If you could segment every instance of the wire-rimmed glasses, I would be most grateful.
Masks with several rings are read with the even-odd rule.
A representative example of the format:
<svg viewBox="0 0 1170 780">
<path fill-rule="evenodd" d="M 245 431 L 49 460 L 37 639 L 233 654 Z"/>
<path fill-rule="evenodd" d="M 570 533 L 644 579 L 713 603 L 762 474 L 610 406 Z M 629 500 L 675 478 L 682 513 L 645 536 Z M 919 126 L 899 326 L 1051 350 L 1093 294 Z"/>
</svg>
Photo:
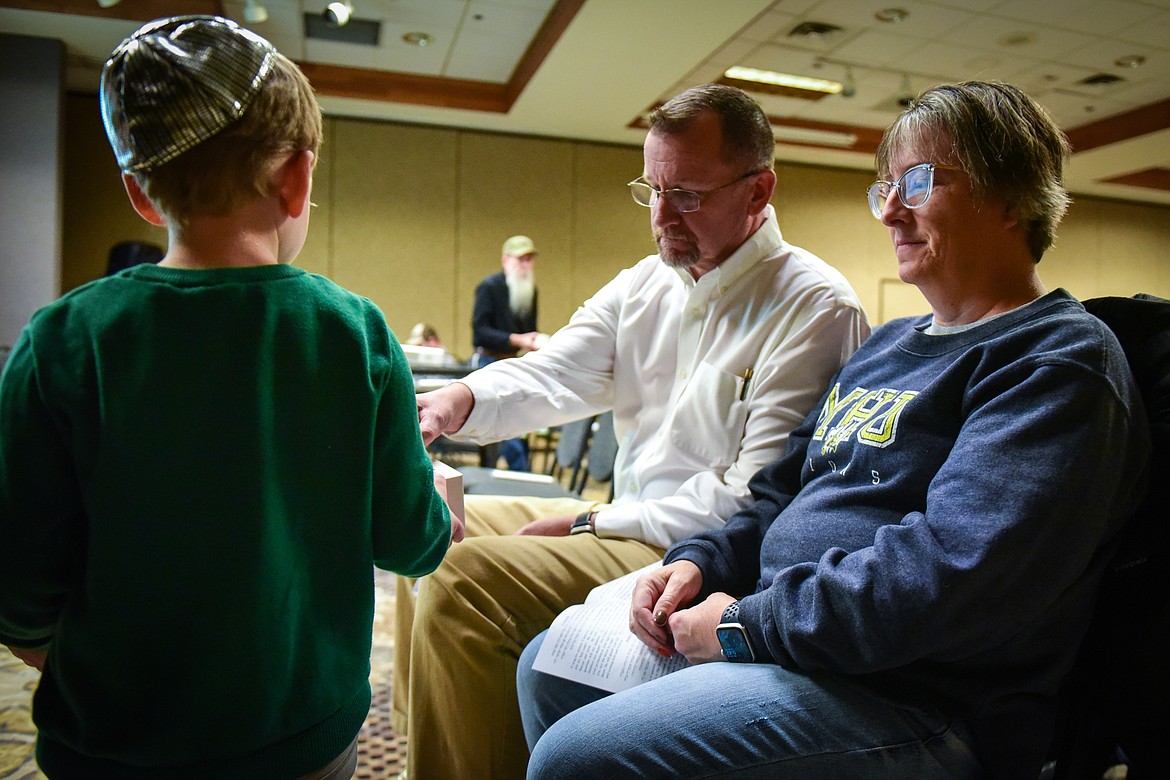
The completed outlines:
<svg viewBox="0 0 1170 780">
<path fill-rule="evenodd" d="M 641 177 L 627 184 L 635 202 L 646 207 L 652 207 L 660 198 L 665 198 L 672 208 L 681 213 L 690 213 L 699 210 L 702 199 L 718 191 L 728 188 L 750 177 L 764 172 L 758 169 L 747 173 L 728 183 L 706 191 L 699 192 L 676 188 L 660 190 L 647 183 Z"/>
<path fill-rule="evenodd" d="M 913 209 L 919 208 L 927 202 L 933 190 L 934 169 L 955 170 L 963 170 L 956 166 L 932 163 L 923 163 L 909 168 L 895 181 L 877 180 L 867 189 L 867 196 L 870 209 L 875 218 L 880 219 L 882 211 L 891 191 L 896 191 L 901 202 L 906 208 Z"/>
</svg>

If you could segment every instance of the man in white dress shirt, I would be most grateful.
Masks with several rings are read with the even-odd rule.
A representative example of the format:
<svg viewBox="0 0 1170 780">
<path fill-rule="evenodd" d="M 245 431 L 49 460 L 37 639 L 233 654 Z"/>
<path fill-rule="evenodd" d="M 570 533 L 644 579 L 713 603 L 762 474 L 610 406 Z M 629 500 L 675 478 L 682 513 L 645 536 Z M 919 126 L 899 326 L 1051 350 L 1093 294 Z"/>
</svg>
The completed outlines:
<svg viewBox="0 0 1170 780">
<path fill-rule="evenodd" d="M 407 778 L 523 777 L 527 756 L 513 680 L 520 651 L 567 606 L 581 602 L 592 587 L 662 559 L 664 548 L 698 531 L 719 527 L 750 500 L 747 482 L 758 469 L 782 455 L 788 433 L 808 412 L 837 370 L 870 332 L 855 292 L 837 271 L 808 252 L 783 241 L 770 200 L 776 187 L 771 126 L 756 102 L 737 89 L 713 85 L 689 89 L 654 112 L 644 148 L 644 174 L 629 185 L 635 201 L 648 208 L 659 252 L 622 271 L 582 306 L 539 352 L 497 363 L 418 399 L 421 429 L 427 441 L 443 434 L 485 443 L 611 410 L 619 446 L 615 467 L 615 499 L 608 505 L 586 500 L 467 496 L 466 541 L 453 547 L 438 570 L 420 581 L 416 601 L 406 580 L 398 587 L 395 654 L 395 726 L 407 735 Z"/>
</svg>

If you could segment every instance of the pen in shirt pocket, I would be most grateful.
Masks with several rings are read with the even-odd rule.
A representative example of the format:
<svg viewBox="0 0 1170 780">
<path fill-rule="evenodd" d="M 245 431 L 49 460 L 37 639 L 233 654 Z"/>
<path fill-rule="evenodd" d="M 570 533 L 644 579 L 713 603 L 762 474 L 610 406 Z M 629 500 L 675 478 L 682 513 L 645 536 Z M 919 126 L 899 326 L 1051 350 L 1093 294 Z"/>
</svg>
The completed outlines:
<svg viewBox="0 0 1170 780">
<path fill-rule="evenodd" d="M 746 400 L 747 395 L 750 383 L 754 373 L 753 368 L 748 367 L 741 378 L 741 387 L 739 396 L 739 400 L 742 401 Z"/>
</svg>

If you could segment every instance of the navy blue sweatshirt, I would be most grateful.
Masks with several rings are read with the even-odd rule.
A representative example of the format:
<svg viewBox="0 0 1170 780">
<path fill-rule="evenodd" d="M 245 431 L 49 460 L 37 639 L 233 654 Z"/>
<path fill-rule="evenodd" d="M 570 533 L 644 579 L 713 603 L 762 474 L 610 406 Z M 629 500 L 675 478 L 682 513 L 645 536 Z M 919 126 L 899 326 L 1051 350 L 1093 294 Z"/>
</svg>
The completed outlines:
<svg viewBox="0 0 1170 780">
<path fill-rule="evenodd" d="M 1112 537 L 1140 498 L 1149 443 L 1144 411 L 1121 347 L 1107 327 L 1064 291 L 1055 291 L 1028 305 L 951 335 L 927 335 L 928 317 L 897 320 L 877 329 L 834 380 L 822 403 L 791 436 L 787 456 L 759 472 L 750 485 L 755 502 L 720 528 L 671 547 L 665 560 L 691 559 L 703 570 L 704 591 L 742 596 L 740 614 L 759 660 L 802 669 L 845 673 L 902 703 L 934 707 L 972 723 L 984 757 L 998 754 L 1027 774 L 1051 736 L 1054 696 L 1088 623 Z"/>
</svg>

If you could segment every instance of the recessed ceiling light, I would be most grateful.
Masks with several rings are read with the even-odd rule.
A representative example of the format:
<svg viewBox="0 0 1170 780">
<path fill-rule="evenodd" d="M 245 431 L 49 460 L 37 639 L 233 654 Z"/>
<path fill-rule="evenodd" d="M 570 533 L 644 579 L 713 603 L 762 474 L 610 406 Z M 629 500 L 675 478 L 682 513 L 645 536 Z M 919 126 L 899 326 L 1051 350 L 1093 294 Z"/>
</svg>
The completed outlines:
<svg viewBox="0 0 1170 780">
<path fill-rule="evenodd" d="M 434 42 L 433 36 L 424 32 L 410 32 L 402 35 L 402 40 L 409 44 L 420 47 L 426 46 Z"/>
<path fill-rule="evenodd" d="M 902 8 L 893 7 L 880 10 L 873 15 L 877 21 L 885 23 L 899 23 L 905 20 L 909 15 L 909 11 Z"/>
<path fill-rule="evenodd" d="M 724 72 L 725 79 L 756 86 L 780 88 L 776 91 L 793 90 L 826 94 L 836 94 L 842 92 L 843 86 L 842 82 L 738 66 L 733 66 Z"/>
<path fill-rule="evenodd" d="M 1136 68 L 1145 63 L 1146 59 L 1143 55 L 1129 55 L 1116 59 L 1113 63 L 1119 67 L 1130 68 Z"/>
</svg>

